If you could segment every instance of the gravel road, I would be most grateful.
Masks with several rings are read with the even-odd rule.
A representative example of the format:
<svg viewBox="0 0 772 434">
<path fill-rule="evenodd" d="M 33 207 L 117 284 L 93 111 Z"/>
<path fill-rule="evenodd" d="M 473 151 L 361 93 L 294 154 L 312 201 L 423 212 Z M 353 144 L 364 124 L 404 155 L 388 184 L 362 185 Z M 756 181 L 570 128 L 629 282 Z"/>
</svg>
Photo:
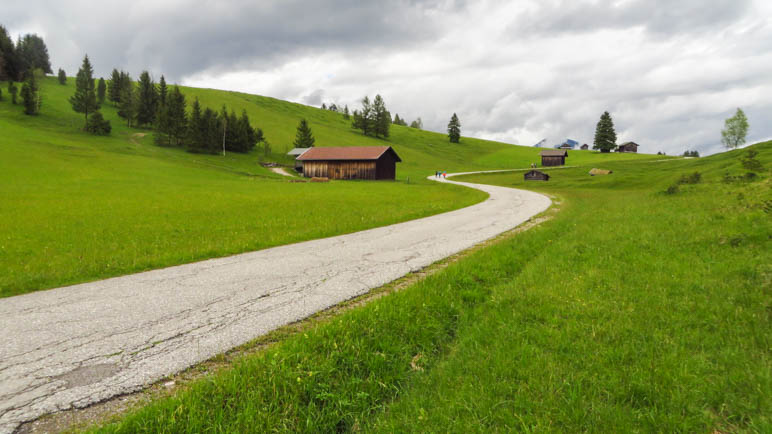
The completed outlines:
<svg viewBox="0 0 772 434">
<path fill-rule="evenodd" d="M 306 242 L 18 296 L 0 300 L 0 432 L 10 432 L 22 423 L 52 412 L 89 405 L 124 393 L 136 391 L 158 380 L 275 329 L 378 287 L 515 227 L 548 208 L 551 200 L 542 195 L 525 191 L 485 185 L 457 183 L 485 191 L 491 196 L 485 202 L 443 214 L 351 234 Z"/>
</svg>

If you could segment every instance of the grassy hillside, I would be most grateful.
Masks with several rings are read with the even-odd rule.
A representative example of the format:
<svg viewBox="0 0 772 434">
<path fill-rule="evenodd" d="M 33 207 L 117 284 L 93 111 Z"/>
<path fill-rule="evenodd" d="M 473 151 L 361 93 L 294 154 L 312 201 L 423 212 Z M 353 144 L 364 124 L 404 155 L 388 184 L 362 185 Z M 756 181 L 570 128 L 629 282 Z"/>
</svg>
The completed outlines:
<svg viewBox="0 0 772 434">
<path fill-rule="evenodd" d="M 617 161 L 603 166 L 615 172 L 609 176 L 589 177 L 589 166 L 552 172 L 552 181 L 524 183 L 521 172 L 470 176 L 464 180 L 538 190 L 554 196 L 560 209 L 551 220 L 481 251 L 410 287 L 318 325 L 256 355 L 242 357 L 234 366 L 180 389 L 176 393 L 97 430 L 104 432 L 166 431 L 177 432 L 272 430 L 299 432 L 362 431 L 383 432 L 600 431 L 619 432 L 768 432 L 772 430 L 772 363 L 769 352 L 772 336 L 772 245 L 772 179 L 772 141 L 754 146 L 763 168 L 747 169 L 742 162 L 746 149 L 700 159 L 653 162 Z M 692 182 L 700 172 L 698 183 L 678 183 L 684 176 Z"/>
<path fill-rule="evenodd" d="M 0 106 L 0 148 L 4 154 L 0 162 L 0 270 L 0 297 L 31 291 L 355 231 L 451 210 L 482 200 L 486 196 L 473 190 L 434 184 L 423 179 L 435 170 L 465 170 L 527 165 L 537 150 L 476 139 L 464 139 L 461 145 L 451 145 L 444 135 L 395 126 L 389 142 L 364 136 L 353 130 L 340 114 L 265 97 L 206 89 L 182 88 L 190 102 L 197 96 L 203 105 L 218 109 L 224 104 L 240 113 L 245 108 L 256 127 L 263 128 L 274 152 L 266 156 L 261 149 L 248 154 L 198 155 L 153 145 L 152 130 L 129 129 L 109 103 L 101 109 L 114 128 L 110 137 L 98 137 L 82 133 L 83 116 L 72 111 L 68 98 L 74 93 L 74 78 L 64 87 L 53 78 L 42 80 L 43 103 L 41 116 L 24 116 L 21 106 L 13 106 L 6 91 Z M 294 184 L 258 165 L 259 160 L 291 162 L 283 155 L 291 146 L 299 118 L 308 118 L 319 145 L 393 145 L 405 162 L 398 166 L 398 182 L 335 182 L 328 184 Z M 500 163 L 484 157 L 502 152 L 509 156 Z M 597 158 L 614 159 L 628 156 L 594 154 Z"/>
</svg>

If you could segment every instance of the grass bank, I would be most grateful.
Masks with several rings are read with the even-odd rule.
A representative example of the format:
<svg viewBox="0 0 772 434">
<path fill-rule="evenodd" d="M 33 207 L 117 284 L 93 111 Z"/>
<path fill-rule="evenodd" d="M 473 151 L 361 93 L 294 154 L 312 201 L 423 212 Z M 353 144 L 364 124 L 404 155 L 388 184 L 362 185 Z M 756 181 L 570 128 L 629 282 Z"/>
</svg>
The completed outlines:
<svg viewBox="0 0 772 434">
<path fill-rule="evenodd" d="M 714 431 L 770 431 L 772 379 L 770 357 L 772 310 L 771 188 L 768 168 L 772 162 L 772 142 L 754 146 L 765 169 L 755 169 L 756 178 L 746 177 L 740 151 L 697 160 L 608 163 L 613 175 L 589 178 L 586 168 L 555 171 L 549 183 L 524 185 L 521 173 L 470 176 L 465 180 L 509 186 L 521 186 L 549 193 L 559 199 L 561 211 L 553 220 L 482 251 L 394 295 L 380 299 L 292 337 L 262 353 L 240 359 L 233 368 L 217 373 L 94 431 L 229 432 L 251 430 L 319 432 L 336 431 L 420 432 L 443 431 Z M 699 183 L 678 183 L 680 177 L 700 171 Z M 674 194 L 663 193 L 672 185 L 679 185 Z"/>
</svg>

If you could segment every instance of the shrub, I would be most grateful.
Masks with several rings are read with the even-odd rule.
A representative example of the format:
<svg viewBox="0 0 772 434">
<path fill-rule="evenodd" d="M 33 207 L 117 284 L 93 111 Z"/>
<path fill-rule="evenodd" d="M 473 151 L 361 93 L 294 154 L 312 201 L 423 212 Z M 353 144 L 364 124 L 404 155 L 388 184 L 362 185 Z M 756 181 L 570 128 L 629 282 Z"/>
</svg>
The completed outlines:
<svg viewBox="0 0 772 434">
<path fill-rule="evenodd" d="M 86 131 L 98 135 L 109 135 L 111 131 L 111 126 L 109 121 L 104 119 L 100 111 L 96 111 L 98 112 L 94 112 L 88 120 L 86 127 Z"/>
<path fill-rule="evenodd" d="M 701 182 L 701 173 L 699 172 L 694 172 L 694 173 L 687 175 L 688 174 L 683 174 L 679 180 L 678 179 L 677 184 L 697 184 Z"/>
<path fill-rule="evenodd" d="M 672 195 L 676 194 L 679 192 L 679 188 L 678 184 L 672 184 L 674 185 L 670 185 L 665 191 L 665 194 Z"/>
<path fill-rule="evenodd" d="M 752 149 L 749 149 L 746 154 L 744 159 L 741 160 L 742 164 L 744 168 L 753 171 L 759 171 L 763 170 L 763 166 L 760 161 L 755 158 L 758 152 Z"/>
</svg>

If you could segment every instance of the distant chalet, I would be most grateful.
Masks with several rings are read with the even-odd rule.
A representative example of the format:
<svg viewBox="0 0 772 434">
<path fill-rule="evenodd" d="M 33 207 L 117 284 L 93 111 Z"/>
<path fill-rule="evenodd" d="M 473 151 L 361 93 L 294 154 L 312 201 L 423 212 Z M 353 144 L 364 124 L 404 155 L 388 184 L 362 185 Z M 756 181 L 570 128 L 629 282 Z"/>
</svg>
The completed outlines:
<svg viewBox="0 0 772 434">
<path fill-rule="evenodd" d="M 311 148 L 297 157 L 297 161 L 302 162 L 304 177 L 326 177 L 330 179 L 359 179 L 374 180 L 395 179 L 396 171 L 396 163 L 403 161 L 390 146 L 375 146 L 371 147 L 315 147 Z"/>
<path fill-rule="evenodd" d="M 535 170 L 532 170 L 527 172 L 524 175 L 524 180 L 527 181 L 548 181 L 550 177 L 551 176 L 543 172 Z"/>
<path fill-rule="evenodd" d="M 583 150 L 588 150 L 589 148 L 588 144 L 583 144 L 580 149 Z"/>
<path fill-rule="evenodd" d="M 627 142 L 618 146 L 618 147 L 615 152 L 624 152 L 637 153 L 637 150 L 639 145 L 637 143 L 633 142 Z"/>
<path fill-rule="evenodd" d="M 541 163 L 542 166 L 560 166 L 565 165 L 565 159 L 568 153 L 566 150 L 542 150 L 540 154 L 542 162 Z"/>
</svg>

